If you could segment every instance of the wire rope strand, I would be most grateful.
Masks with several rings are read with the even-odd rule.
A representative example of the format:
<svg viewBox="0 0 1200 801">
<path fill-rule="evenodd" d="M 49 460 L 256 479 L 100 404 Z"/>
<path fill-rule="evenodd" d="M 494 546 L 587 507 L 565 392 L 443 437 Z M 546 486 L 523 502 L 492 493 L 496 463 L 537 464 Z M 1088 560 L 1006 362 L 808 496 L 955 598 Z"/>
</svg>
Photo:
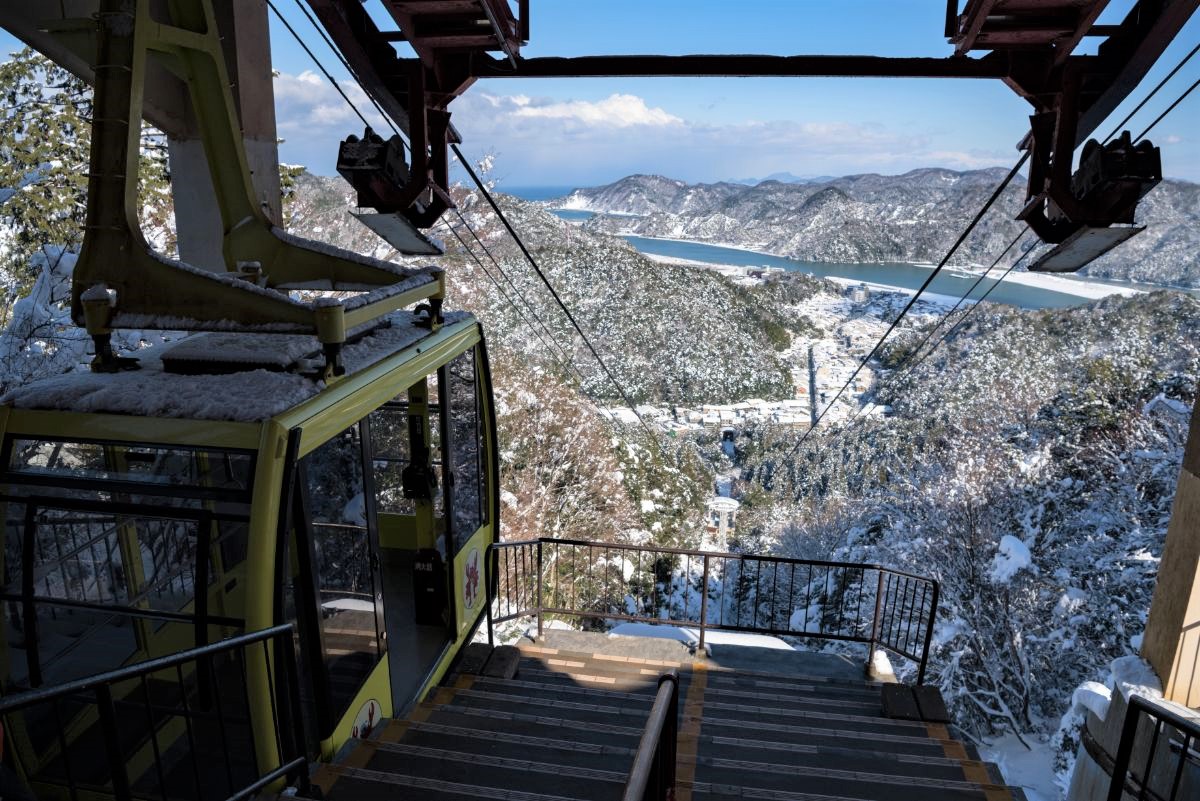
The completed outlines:
<svg viewBox="0 0 1200 801">
<path fill-rule="evenodd" d="M 1106 144 L 1117 135 L 1120 131 L 1179 71 L 1200 49 L 1200 44 L 1197 44 L 1137 105 L 1134 109 L 1129 112 L 1114 128 L 1102 142 Z"/>
<path fill-rule="evenodd" d="M 456 208 L 455 212 L 462 224 L 478 244 L 511 289 L 514 295 L 523 301 L 525 308 L 539 325 L 546 336 L 560 351 L 570 368 L 577 376 L 581 382 L 586 382 L 586 376 L 575 366 L 572 358 L 566 348 L 562 346 L 547 325 L 538 314 L 533 304 L 522 293 L 494 255 L 467 220 L 460 210 Z"/>
<path fill-rule="evenodd" d="M 831 401 L 788 453 L 788 456 L 794 454 L 819 426 L 822 420 L 879 350 L 888 337 L 892 333 L 955 253 L 1002 194 L 1031 155 L 1027 150 L 991 194 L 980 210 L 915 293 L 870 351 L 862 360 Z"/>
<path fill-rule="evenodd" d="M 551 282 L 500 208 L 491 194 L 456 144 L 450 146 L 461 164 L 493 211 L 504 226 L 533 269 L 570 322 L 599 366 L 651 439 L 662 457 L 666 458 L 666 453 L 659 439 L 640 413 L 628 392 L 607 365 Z"/>
<path fill-rule="evenodd" d="M 355 72 L 340 50 L 329 37 L 321 24 L 312 15 L 301 0 L 294 0 L 295 4 L 350 75 L 355 76 Z M 391 129 L 400 136 L 403 144 L 407 147 L 408 143 L 397 126 L 375 98 L 364 89 L 364 94 Z M 360 81 L 355 77 L 355 82 L 362 88 Z"/>
<path fill-rule="evenodd" d="M 351 100 L 340 85 L 294 29 L 290 23 L 282 14 L 271 0 L 266 0 L 267 5 L 318 68 L 330 82 L 356 115 L 366 127 L 370 127 L 370 123 Z"/>
<path fill-rule="evenodd" d="M 1144 130 L 1134 140 L 1139 141 L 1145 137 L 1155 127 L 1200 85 L 1200 79 L 1197 79 L 1169 106 Z"/>
<path fill-rule="evenodd" d="M 446 227 L 489 279 L 497 288 L 505 302 L 515 311 L 520 318 L 530 329 L 557 362 L 558 358 L 554 356 L 555 351 L 546 340 L 538 329 L 532 325 L 529 320 L 518 306 L 513 301 L 499 281 L 495 278 L 469 246 L 456 229 L 443 221 Z M 566 365 L 560 362 L 560 366 L 568 373 Z"/>
<path fill-rule="evenodd" d="M 569 356 L 543 325 L 542 328 L 547 331 L 545 337 L 530 321 L 521 308 L 512 298 L 502 285 L 491 273 L 467 242 L 455 228 L 443 220 L 442 223 L 459 242 L 463 248 L 498 289 L 504 299 L 520 317 L 531 330 L 565 373 L 578 375 L 577 384 L 585 378 L 573 364 Z M 527 309 L 532 312 L 532 307 L 527 305 Z"/>
</svg>

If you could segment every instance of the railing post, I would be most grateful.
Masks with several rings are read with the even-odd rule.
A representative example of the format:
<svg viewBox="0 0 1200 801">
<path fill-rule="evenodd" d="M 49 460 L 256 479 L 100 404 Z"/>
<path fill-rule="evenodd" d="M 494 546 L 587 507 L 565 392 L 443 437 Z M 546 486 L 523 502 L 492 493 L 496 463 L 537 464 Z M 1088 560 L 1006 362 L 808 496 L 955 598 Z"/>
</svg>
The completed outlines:
<svg viewBox="0 0 1200 801">
<path fill-rule="evenodd" d="M 118 801 L 131 801 L 132 797 L 125 761 L 122 753 L 115 709 L 110 686 L 102 683 L 94 688 L 101 729 L 105 742 L 105 748 L 108 761 L 114 798 Z"/>
<path fill-rule="evenodd" d="M 678 725 L 678 704 L 679 686 L 678 673 L 672 670 L 659 676 L 658 687 L 622 796 L 622 801 L 670 801 L 675 795 Z"/>
<path fill-rule="evenodd" d="M 485 558 L 485 608 L 488 643 L 489 647 L 494 647 L 493 617 L 492 608 L 494 597 L 498 597 L 498 552 L 490 545 L 486 552 L 489 558 Z M 495 587 L 492 586 L 495 581 Z"/>
<path fill-rule="evenodd" d="M 708 553 L 704 553 L 703 558 L 702 584 L 700 597 L 701 601 L 699 635 L 698 653 L 703 652 L 705 648 L 705 637 L 707 618 L 707 592 L 709 585 L 709 557 Z"/>
<path fill-rule="evenodd" d="M 867 659 L 867 670 L 870 671 L 877 642 L 879 638 L 879 628 L 881 620 L 881 615 L 882 603 L 884 595 L 885 577 L 883 569 L 878 569 L 878 576 L 877 587 Z"/>
<path fill-rule="evenodd" d="M 537 568 L 536 572 L 537 614 L 537 637 L 540 642 L 543 636 L 543 546 L 541 538 L 537 542 Z"/>
<path fill-rule="evenodd" d="M 939 596 L 939 582 L 932 580 L 932 593 L 928 620 L 926 627 L 922 653 L 917 680 L 918 687 L 923 684 L 926 671 L 934 628 L 936 622 L 935 618 Z"/>
<path fill-rule="evenodd" d="M 1106 801 L 1121 801 L 1124 793 L 1125 780 L 1129 769 L 1141 711 L 1138 695 L 1130 695 L 1128 705 L 1122 727 L 1117 753 L 1114 759 L 1109 792 Z M 1142 781 L 1148 783 L 1150 777 L 1146 776 Z"/>
<path fill-rule="evenodd" d="M 661 776 L 661 784 L 664 791 L 661 797 L 672 801 L 675 797 L 678 734 L 679 681 L 678 672 L 672 671 L 659 679 L 660 686 L 665 682 L 671 682 L 672 690 L 665 728 L 663 735 L 665 739 L 661 748 L 663 764 Z"/>
</svg>

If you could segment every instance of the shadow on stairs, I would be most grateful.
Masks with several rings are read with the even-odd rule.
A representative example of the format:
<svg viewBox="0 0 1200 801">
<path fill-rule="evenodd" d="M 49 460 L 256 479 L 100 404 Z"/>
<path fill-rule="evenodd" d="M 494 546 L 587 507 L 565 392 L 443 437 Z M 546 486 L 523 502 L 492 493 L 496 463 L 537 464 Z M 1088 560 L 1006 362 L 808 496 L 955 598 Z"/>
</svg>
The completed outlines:
<svg viewBox="0 0 1200 801">
<path fill-rule="evenodd" d="M 891 801 L 1024 800 L 1021 790 L 1004 786 L 997 767 L 983 761 L 942 716 L 939 697 L 819 670 L 803 674 L 777 657 L 727 652 L 708 658 L 681 653 L 665 659 L 662 645 L 565 639 L 559 635 L 547 643 L 489 648 L 478 643 L 465 650 L 456 672 L 406 719 L 386 721 L 316 773 L 315 782 L 330 801 L 503 799 L 517 801 L 620 801 L 662 672 L 675 669 L 680 677 L 680 706 L 676 799 L 702 801 L 740 798 L 779 801 L 840 801 L 844 799 Z"/>
</svg>

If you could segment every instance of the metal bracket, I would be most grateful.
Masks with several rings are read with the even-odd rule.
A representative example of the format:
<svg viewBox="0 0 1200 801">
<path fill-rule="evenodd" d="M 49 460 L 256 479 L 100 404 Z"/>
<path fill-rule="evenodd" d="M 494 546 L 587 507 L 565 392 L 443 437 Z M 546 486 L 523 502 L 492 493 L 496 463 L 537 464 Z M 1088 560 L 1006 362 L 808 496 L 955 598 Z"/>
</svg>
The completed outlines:
<svg viewBox="0 0 1200 801">
<path fill-rule="evenodd" d="M 97 48 L 95 107 L 85 238 L 72 283 L 72 311 L 77 324 L 84 324 L 83 292 L 102 283 L 117 294 L 103 327 L 271 332 L 316 335 L 325 345 L 344 342 L 345 331 L 409 305 L 444 293 L 444 278 L 437 268 L 408 269 L 295 237 L 275 228 L 264 214 L 253 191 L 239 120 L 230 87 L 212 0 L 173 0 L 169 5 L 170 24 L 153 20 L 148 1 L 103 0 L 96 22 Z M 210 168 L 224 228 L 223 250 L 229 273 L 211 273 L 153 254 L 142 235 L 137 216 L 137 180 L 142 97 L 149 58 L 160 59 L 185 79 Z M 324 308 L 291 295 L 296 289 L 322 289 L 371 294 L 346 299 L 339 325 L 329 325 Z"/>
</svg>

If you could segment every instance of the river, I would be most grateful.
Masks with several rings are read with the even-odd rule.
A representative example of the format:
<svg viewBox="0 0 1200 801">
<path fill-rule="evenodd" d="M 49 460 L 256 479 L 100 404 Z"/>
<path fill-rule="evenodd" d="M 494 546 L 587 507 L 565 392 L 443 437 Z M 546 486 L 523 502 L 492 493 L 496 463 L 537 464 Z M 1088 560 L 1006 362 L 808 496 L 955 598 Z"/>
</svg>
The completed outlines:
<svg viewBox="0 0 1200 801">
<path fill-rule="evenodd" d="M 643 254 L 700 262 L 747 267 L 773 267 L 815 275 L 916 291 L 928 277 L 933 268 L 929 265 L 898 263 L 869 263 L 865 264 L 808 262 L 737 248 L 695 242 L 625 235 L 625 239 Z M 1004 280 L 989 296 L 989 300 L 1025 308 L 1051 308 L 1073 306 L 1093 300 L 1099 288 L 1111 288 L 1115 291 L 1156 288 L 1138 285 L 1104 282 L 1059 275 L 1050 279 L 1061 286 L 1061 290 Z M 959 271 L 943 271 L 934 280 L 926 293 L 960 298 L 975 280 L 975 276 L 962 275 Z M 566 221 L 581 222 L 593 216 L 593 212 L 569 209 L 557 209 L 552 212 Z M 976 299 L 997 282 L 989 278 L 980 283 L 971 295 Z M 1078 284 L 1078 291 L 1074 291 L 1070 284 Z"/>
</svg>

